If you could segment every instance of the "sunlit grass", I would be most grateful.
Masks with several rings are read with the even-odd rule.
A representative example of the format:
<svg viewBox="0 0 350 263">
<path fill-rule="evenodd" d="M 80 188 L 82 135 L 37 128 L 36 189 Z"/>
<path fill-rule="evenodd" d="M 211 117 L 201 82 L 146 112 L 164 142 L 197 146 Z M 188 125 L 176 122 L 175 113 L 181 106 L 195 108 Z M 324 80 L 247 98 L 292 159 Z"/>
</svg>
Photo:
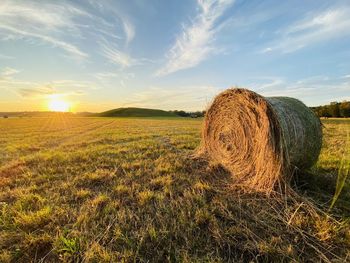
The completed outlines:
<svg viewBox="0 0 350 263">
<path fill-rule="evenodd" d="M 345 147 L 345 151 L 343 157 L 341 158 L 340 165 L 338 169 L 338 173 L 336 185 L 335 194 L 334 194 L 330 208 L 334 208 L 333 207 L 338 199 L 346 183 L 347 179 L 349 175 L 350 167 L 350 143 L 349 128 L 347 131 L 346 142 L 344 146 Z"/>
<path fill-rule="evenodd" d="M 304 182 L 310 186 L 307 190 L 300 186 L 303 195 L 314 200 L 316 205 L 324 211 L 316 216 L 303 203 L 255 195 L 238 195 L 229 188 L 230 176 L 220 168 L 189 158 L 200 142 L 201 120 L 176 118 L 168 119 L 69 118 L 59 114 L 53 118 L 34 118 L 0 119 L 0 262 L 28 262 L 43 259 L 48 262 L 145 262 L 149 261 L 202 262 L 253 261 L 257 258 L 262 261 L 293 261 L 300 262 L 312 259 L 319 261 L 321 253 L 328 253 L 329 258 L 339 257 L 344 259 L 350 248 L 350 229 L 348 220 L 350 196 L 348 180 L 344 180 L 344 185 L 331 212 L 338 216 L 335 222 L 327 211 L 334 193 L 336 180 L 342 159 L 345 155 L 346 131 L 350 126 L 350 121 L 324 120 L 324 145 L 319 161 L 312 171 L 313 177 L 306 177 Z"/>
</svg>

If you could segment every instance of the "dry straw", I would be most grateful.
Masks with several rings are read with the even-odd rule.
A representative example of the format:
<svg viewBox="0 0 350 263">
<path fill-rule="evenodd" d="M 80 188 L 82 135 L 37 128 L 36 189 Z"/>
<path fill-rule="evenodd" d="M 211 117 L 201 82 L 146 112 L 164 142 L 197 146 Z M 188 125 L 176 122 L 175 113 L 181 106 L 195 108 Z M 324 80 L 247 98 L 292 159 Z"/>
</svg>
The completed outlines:
<svg viewBox="0 0 350 263">
<path fill-rule="evenodd" d="M 322 143 L 322 129 L 320 121 L 310 109 L 297 99 L 285 97 L 264 97 L 254 92 L 244 89 L 235 88 L 226 90 L 217 96 L 207 111 L 203 127 L 201 153 L 205 153 L 210 159 L 221 164 L 237 179 L 237 184 L 241 184 L 248 188 L 259 191 L 270 192 L 278 187 L 285 189 L 286 183 L 296 169 L 305 169 L 311 167 L 316 161 L 319 155 Z"/>
</svg>

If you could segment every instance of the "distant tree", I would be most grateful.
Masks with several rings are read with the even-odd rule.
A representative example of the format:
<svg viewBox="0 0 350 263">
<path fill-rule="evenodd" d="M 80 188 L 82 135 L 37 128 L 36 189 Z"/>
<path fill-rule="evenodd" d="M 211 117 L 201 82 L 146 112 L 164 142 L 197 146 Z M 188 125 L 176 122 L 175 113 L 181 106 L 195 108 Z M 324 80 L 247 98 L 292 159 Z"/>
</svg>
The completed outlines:
<svg viewBox="0 0 350 263">
<path fill-rule="evenodd" d="M 190 117 L 195 118 L 200 117 L 204 117 L 205 113 L 205 111 L 185 112 L 187 111 L 179 110 L 175 110 L 173 111 L 169 111 L 179 116 L 184 117 Z"/>
<path fill-rule="evenodd" d="M 331 111 L 330 110 L 330 106 L 322 106 L 321 109 L 321 117 L 332 117 Z"/>
<path fill-rule="evenodd" d="M 316 115 L 320 117 L 350 117 L 350 101 L 344 101 L 340 103 L 338 102 L 333 102 L 328 105 L 321 106 L 315 107 L 312 108 Z"/>
<path fill-rule="evenodd" d="M 333 103 L 335 104 L 331 104 L 329 107 L 329 113 L 331 116 L 332 117 L 340 117 L 340 112 L 339 103 Z"/>
<path fill-rule="evenodd" d="M 173 112 L 179 116 L 184 117 L 188 117 L 190 114 L 182 110 L 178 111 L 179 110 L 176 110 Z"/>
<path fill-rule="evenodd" d="M 350 102 L 346 101 L 342 101 L 344 102 L 340 103 L 339 110 L 340 116 L 343 117 L 350 117 Z"/>
</svg>

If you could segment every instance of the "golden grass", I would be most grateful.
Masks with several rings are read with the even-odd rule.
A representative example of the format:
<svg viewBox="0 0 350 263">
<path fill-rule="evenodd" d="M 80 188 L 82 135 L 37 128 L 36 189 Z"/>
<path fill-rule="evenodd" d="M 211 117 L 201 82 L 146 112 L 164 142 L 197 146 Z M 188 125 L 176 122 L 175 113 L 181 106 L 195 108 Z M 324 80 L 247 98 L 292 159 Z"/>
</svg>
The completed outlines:
<svg viewBox="0 0 350 263">
<path fill-rule="evenodd" d="M 178 119 L 168 119 L 48 118 L 0 119 L 0 262 L 149 262 L 169 261 L 176 262 L 279 261 L 349 261 L 350 241 L 350 225 L 348 219 L 350 215 L 350 188 L 347 180 L 333 209 L 327 212 L 335 190 L 336 179 L 346 140 L 346 128 L 350 127 L 350 121 L 323 120 L 325 127 L 324 145 L 318 163 L 306 174 L 299 174 L 293 182 L 294 189 L 301 195 L 301 199 L 275 195 L 268 198 L 264 195 L 241 193 L 229 187 L 232 179 L 229 173 L 220 167 L 189 157 L 199 144 L 202 120 Z"/>
</svg>

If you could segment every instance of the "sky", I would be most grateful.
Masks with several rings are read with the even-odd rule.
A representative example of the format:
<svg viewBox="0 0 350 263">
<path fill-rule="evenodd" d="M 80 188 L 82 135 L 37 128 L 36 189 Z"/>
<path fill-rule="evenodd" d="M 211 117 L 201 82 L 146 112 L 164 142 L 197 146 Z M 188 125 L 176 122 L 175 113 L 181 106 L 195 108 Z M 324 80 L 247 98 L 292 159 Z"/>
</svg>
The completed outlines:
<svg viewBox="0 0 350 263">
<path fill-rule="evenodd" d="M 209 105 L 215 95 L 225 89 L 236 86 L 253 90 L 264 96 L 288 96 L 298 98 L 309 106 L 327 104 L 333 101 L 350 100 L 350 1 L 258 0 L 179 0 L 175 1 L 147 0 L 80 0 L 70 1 L 0 0 L 0 111 L 47 110 L 47 102 L 52 95 L 70 102 L 72 111 L 85 111 L 98 112 L 120 107 L 134 107 L 157 108 L 167 110 L 203 110 Z"/>
</svg>

